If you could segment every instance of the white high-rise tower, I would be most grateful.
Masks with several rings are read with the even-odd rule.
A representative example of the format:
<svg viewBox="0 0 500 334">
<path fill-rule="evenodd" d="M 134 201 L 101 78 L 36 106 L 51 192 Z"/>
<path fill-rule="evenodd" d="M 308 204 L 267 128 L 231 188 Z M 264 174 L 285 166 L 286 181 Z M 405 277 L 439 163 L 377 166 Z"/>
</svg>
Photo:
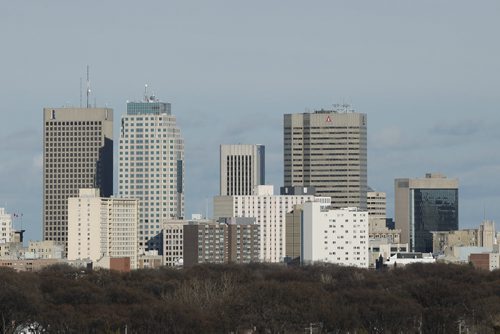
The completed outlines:
<svg viewBox="0 0 500 334">
<path fill-rule="evenodd" d="M 168 219 L 184 217 L 184 141 L 176 122 L 176 117 L 171 114 L 171 107 L 170 103 L 161 102 L 153 96 L 145 95 L 144 102 L 127 102 L 127 114 L 122 117 L 119 152 L 119 194 L 123 197 L 139 199 L 139 250 L 162 250 L 161 234 L 162 222 Z"/>
</svg>

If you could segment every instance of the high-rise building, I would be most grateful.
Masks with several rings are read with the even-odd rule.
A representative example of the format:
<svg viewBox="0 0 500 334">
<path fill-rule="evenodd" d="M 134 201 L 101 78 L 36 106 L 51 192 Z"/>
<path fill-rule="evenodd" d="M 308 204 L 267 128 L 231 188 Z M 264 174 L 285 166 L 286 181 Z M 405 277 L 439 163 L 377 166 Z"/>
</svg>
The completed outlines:
<svg viewBox="0 0 500 334">
<path fill-rule="evenodd" d="M 301 239 L 301 263 L 327 262 L 342 265 L 366 268 L 369 266 L 368 237 L 368 213 L 357 208 L 332 209 L 316 203 L 307 202 L 303 204 L 303 209 L 301 227 L 302 232 Z"/>
<path fill-rule="evenodd" d="M 171 114 L 171 107 L 170 103 L 161 102 L 153 96 L 145 96 L 144 102 L 127 102 L 127 114 L 122 116 L 121 123 L 119 154 L 119 193 L 121 197 L 139 199 L 139 250 L 157 250 L 161 253 L 163 243 L 161 239 L 162 221 L 173 218 L 182 218 L 184 214 L 184 142 L 179 128 L 176 123 L 176 117 Z"/>
<path fill-rule="evenodd" d="M 424 178 L 411 179 L 407 178 L 395 179 L 395 220 L 396 228 L 401 230 L 401 243 L 409 243 L 411 251 L 418 252 L 433 252 L 433 242 L 432 231 L 445 231 L 458 230 L 458 179 L 449 179 L 440 174 L 427 173 Z"/>
<path fill-rule="evenodd" d="M 12 225 L 12 216 L 6 212 L 5 208 L 0 208 L 0 243 L 8 243 L 12 241 L 13 228 Z"/>
<path fill-rule="evenodd" d="M 44 130 L 43 143 L 43 236 L 44 240 L 52 240 L 63 243 L 67 251 L 68 218 L 67 213 L 67 201 L 69 197 L 78 197 L 80 188 L 98 188 L 102 197 L 110 197 L 113 193 L 113 110 L 108 108 L 44 108 L 43 113 Z"/>
<path fill-rule="evenodd" d="M 114 198 L 101 198 L 98 189 L 81 189 L 78 197 L 68 198 L 68 260 L 76 260 L 89 259 L 95 262 L 105 259 L 116 258 L 130 258 L 130 269 L 136 269 L 138 252 L 137 241 L 138 209 L 138 201 L 134 199 Z"/>
<path fill-rule="evenodd" d="M 348 105 L 336 106 L 334 110 L 320 110 L 312 113 L 284 114 L 284 186 L 294 186 L 315 187 L 317 196 L 328 196 L 332 198 L 332 204 L 334 208 L 356 207 L 366 210 L 367 176 L 367 114 L 352 112 Z"/>
<path fill-rule="evenodd" d="M 317 197 L 313 195 L 274 195 L 274 190 L 272 185 L 261 185 L 256 187 L 254 194 L 249 196 L 220 196 L 214 197 L 214 218 L 217 219 L 225 217 L 240 217 L 255 218 L 260 227 L 260 260 L 266 262 L 283 262 L 286 254 L 286 214 L 292 211 L 295 205 L 304 203 L 308 201 L 317 201 L 326 205 L 330 204 L 330 197 Z"/>
<path fill-rule="evenodd" d="M 183 265 L 188 267 L 200 263 L 250 263 L 259 261 L 260 245 L 260 240 L 259 225 L 255 223 L 255 218 L 222 218 L 218 221 L 200 222 L 194 222 L 184 225 L 183 244 Z"/>
<path fill-rule="evenodd" d="M 246 195 L 251 195 L 257 185 L 261 185 L 265 184 L 265 145 L 237 144 L 239 145 L 220 145 L 220 196 Z"/>
</svg>

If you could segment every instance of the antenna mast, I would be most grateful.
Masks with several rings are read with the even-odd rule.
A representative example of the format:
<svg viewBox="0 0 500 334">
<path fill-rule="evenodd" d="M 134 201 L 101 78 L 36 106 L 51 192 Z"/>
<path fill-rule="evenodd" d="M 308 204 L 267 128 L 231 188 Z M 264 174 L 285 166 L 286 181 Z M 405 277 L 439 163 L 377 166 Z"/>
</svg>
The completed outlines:
<svg viewBox="0 0 500 334">
<path fill-rule="evenodd" d="M 90 88 L 89 70 L 89 65 L 87 65 L 87 90 L 86 95 L 87 93 L 86 106 L 88 108 L 90 108 L 89 100 L 90 96 L 91 89 Z"/>
</svg>

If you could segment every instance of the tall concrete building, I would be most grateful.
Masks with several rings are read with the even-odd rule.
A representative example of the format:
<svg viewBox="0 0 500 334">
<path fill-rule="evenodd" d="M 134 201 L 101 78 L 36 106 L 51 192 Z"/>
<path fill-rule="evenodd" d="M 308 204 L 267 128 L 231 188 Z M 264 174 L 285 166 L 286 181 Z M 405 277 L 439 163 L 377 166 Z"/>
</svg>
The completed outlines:
<svg viewBox="0 0 500 334">
<path fill-rule="evenodd" d="M 173 218 L 180 218 L 184 216 L 184 142 L 179 128 L 176 123 L 176 117 L 171 114 L 171 107 L 170 103 L 161 102 L 153 96 L 145 96 L 144 101 L 127 103 L 127 114 L 122 116 L 121 123 L 119 154 L 119 193 L 122 198 L 139 198 L 139 248 L 143 250 L 157 250 L 161 253 L 163 243 L 161 239 L 162 221 Z"/>
<path fill-rule="evenodd" d="M 97 263 L 103 259 L 109 262 L 109 258 L 130 258 L 130 269 L 136 269 L 138 252 L 137 241 L 138 209 L 138 203 L 137 199 L 109 198 L 100 197 L 99 189 L 80 189 L 79 196 L 68 199 L 68 260 L 76 260 L 89 259 Z"/>
<path fill-rule="evenodd" d="M 12 223 L 12 215 L 7 213 L 5 209 L 6 208 L 0 208 L 0 243 L 8 243 L 12 241 L 13 228 Z"/>
<path fill-rule="evenodd" d="M 395 179 L 395 218 L 396 228 L 401 230 L 401 243 L 409 243 L 411 251 L 418 252 L 433 252 L 433 242 L 432 231 L 445 231 L 458 230 L 458 179 L 449 179 L 440 174 L 427 173 L 424 178 L 411 179 L 407 178 Z"/>
<path fill-rule="evenodd" d="M 43 113 L 44 134 L 43 139 L 43 236 L 44 240 L 52 240 L 64 243 L 67 250 L 68 216 L 67 218 L 67 201 L 69 197 L 78 197 L 80 188 L 98 188 L 102 197 L 110 197 L 113 193 L 113 110 L 108 108 L 44 108 Z"/>
<path fill-rule="evenodd" d="M 265 184 L 265 145 L 237 144 L 239 145 L 220 145 L 220 196 L 246 195 L 251 195 L 256 186 Z"/>
<path fill-rule="evenodd" d="M 183 256 L 183 266 L 188 267 L 200 263 L 250 263 L 259 261 L 260 245 L 260 238 L 259 225 L 255 223 L 255 218 L 222 218 L 218 221 L 200 222 L 194 222 L 184 225 Z"/>
<path fill-rule="evenodd" d="M 312 113 L 284 114 L 284 186 L 294 186 L 315 187 L 317 196 L 328 196 L 332 198 L 332 204 L 334 208 L 356 207 L 366 210 L 367 206 L 366 194 L 367 190 L 367 114 L 352 112 L 347 105 L 335 106 L 334 110 L 320 110 Z"/>
</svg>

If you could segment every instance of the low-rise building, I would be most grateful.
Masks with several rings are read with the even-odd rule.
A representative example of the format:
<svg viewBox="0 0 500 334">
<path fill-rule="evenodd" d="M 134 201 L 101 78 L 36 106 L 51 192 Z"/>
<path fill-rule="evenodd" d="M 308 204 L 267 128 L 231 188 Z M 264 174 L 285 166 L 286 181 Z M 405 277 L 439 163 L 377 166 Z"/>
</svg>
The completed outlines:
<svg viewBox="0 0 500 334">
<path fill-rule="evenodd" d="M 377 261 L 379 261 L 381 256 L 383 262 L 388 261 L 390 257 L 398 253 L 405 253 L 409 251 L 409 247 L 408 244 L 392 243 L 390 239 L 379 238 L 373 239 L 369 238 L 369 258 L 370 256 L 369 267 L 375 269 Z"/>
<path fill-rule="evenodd" d="M 492 271 L 500 268 L 500 254 L 491 252 L 489 253 L 471 253 L 469 256 L 469 262 L 475 267 L 480 269 Z"/>
<path fill-rule="evenodd" d="M 406 253 L 400 252 L 402 253 L 397 253 L 393 255 L 386 261 L 384 265 L 388 267 L 397 267 L 404 266 L 409 264 L 418 263 L 435 263 L 436 259 L 432 255 L 432 253 L 410 252 Z"/>
</svg>

